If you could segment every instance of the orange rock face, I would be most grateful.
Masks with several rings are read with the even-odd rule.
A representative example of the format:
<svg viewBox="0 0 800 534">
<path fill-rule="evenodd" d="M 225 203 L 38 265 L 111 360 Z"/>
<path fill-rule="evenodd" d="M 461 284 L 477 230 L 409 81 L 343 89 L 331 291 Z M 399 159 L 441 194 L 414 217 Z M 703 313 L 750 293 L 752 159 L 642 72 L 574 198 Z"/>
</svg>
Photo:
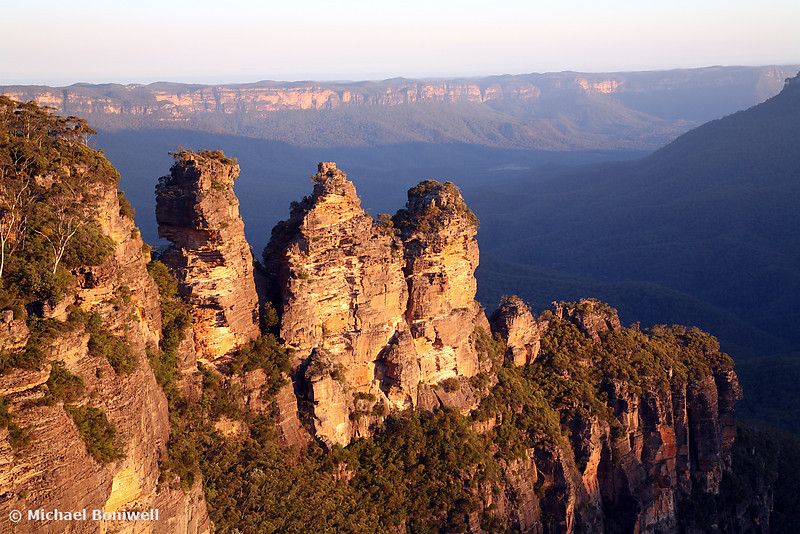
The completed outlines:
<svg viewBox="0 0 800 534">
<path fill-rule="evenodd" d="M 161 327 L 158 290 L 144 267 L 149 259 L 143 255 L 143 244 L 130 218 L 122 216 L 116 188 L 99 179 L 89 200 L 98 228 L 117 243 L 111 255 L 102 265 L 76 268 L 73 273 L 76 283 L 56 309 L 67 303 L 87 313 L 96 313 L 104 328 L 126 340 L 130 356 L 135 360 L 135 370 L 119 375 L 104 357 L 91 356 L 89 349 L 90 336 L 81 324 L 63 331 L 45 347 L 47 361 L 37 370 L 17 369 L 0 377 L 0 394 L 18 426 L 29 433 L 28 445 L 19 449 L 12 448 L 7 429 L 0 430 L 0 484 L 4 494 L 0 501 L 0 513 L 6 522 L 11 510 L 97 510 L 110 512 L 135 509 L 159 509 L 159 521 L 114 522 L 105 520 L 69 522 L 25 519 L 14 526 L 13 532 L 27 533 L 98 532 L 103 531 L 170 533 L 179 531 L 195 534 L 209 531 L 210 526 L 200 481 L 186 492 L 178 488 L 158 487 L 161 472 L 159 464 L 166 457 L 170 430 L 166 399 L 152 372 L 144 348 L 158 343 Z M 83 380 L 84 390 L 79 399 L 70 401 L 72 406 L 89 405 L 102 411 L 116 428 L 118 446 L 123 456 L 115 461 L 101 463 L 92 457 L 63 401 L 52 403 L 43 402 L 48 390 L 47 382 L 56 366 L 53 362 L 62 362 L 62 368 Z M 0 337 L 0 350 L 16 350 L 27 341 L 27 333 L 14 322 L 5 321 L 0 327 L 10 326 L 11 336 Z M 11 523 L 4 523 L 0 530 L 5 531 Z"/>
<path fill-rule="evenodd" d="M 461 395 L 451 395 L 444 400 L 431 390 L 423 396 L 421 391 L 446 379 L 465 379 L 478 373 L 479 361 L 471 336 L 477 323 L 489 330 L 482 311 L 474 299 L 476 287 L 474 273 L 478 260 L 474 221 L 453 185 L 433 183 L 420 196 L 415 188 L 409 195 L 409 209 L 396 219 L 402 228 L 387 218 L 376 221 L 362 210 L 354 186 L 333 163 L 320 163 L 312 196 L 294 205 L 291 218 L 276 227 L 264 258 L 281 303 L 281 336 L 295 354 L 294 366 L 302 368 L 314 407 L 315 434 L 333 443 L 346 444 L 354 435 L 364 435 L 392 407 L 434 406 L 443 402 L 463 408 L 476 402 L 466 385 Z"/>
<path fill-rule="evenodd" d="M 192 307 L 197 358 L 207 362 L 224 363 L 238 347 L 259 337 L 258 300 L 255 287 L 252 254 L 244 236 L 244 225 L 238 210 L 238 200 L 232 190 L 233 183 L 239 173 L 238 165 L 223 156 L 200 152 L 180 154 L 169 176 L 162 178 L 157 191 L 157 218 L 159 225 L 159 235 L 171 241 L 173 245 L 163 254 L 163 260 L 178 278 L 180 290 Z"/>
<path fill-rule="evenodd" d="M 492 321 L 493 330 L 500 333 L 506 340 L 508 349 L 507 356 L 516 366 L 520 366 L 532 363 L 539 354 L 541 344 L 540 340 L 541 334 L 545 332 L 548 326 L 548 321 L 537 322 L 527 305 L 520 299 L 516 297 L 508 297 L 503 300 Z"/>
</svg>

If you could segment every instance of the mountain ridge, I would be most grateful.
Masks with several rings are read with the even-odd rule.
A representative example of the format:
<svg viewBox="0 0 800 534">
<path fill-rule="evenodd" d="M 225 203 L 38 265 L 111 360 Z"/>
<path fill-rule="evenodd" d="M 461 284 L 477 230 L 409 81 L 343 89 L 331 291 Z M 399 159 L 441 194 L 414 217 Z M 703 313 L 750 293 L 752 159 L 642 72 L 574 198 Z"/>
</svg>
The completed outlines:
<svg viewBox="0 0 800 534">
<path fill-rule="evenodd" d="M 493 239 L 484 250 L 507 261 L 537 265 L 607 282 L 652 282 L 689 293 L 734 313 L 772 335 L 786 336 L 797 318 L 790 302 L 800 289 L 796 268 L 800 255 L 793 237 L 800 228 L 793 204 L 799 193 L 796 177 L 800 164 L 797 147 L 798 92 L 796 77 L 780 94 L 752 108 L 704 124 L 643 159 L 576 170 L 535 181 L 522 179 L 504 184 L 502 194 L 477 187 L 473 205 Z M 528 229 L 524 240 L 517 240 L 500 229 L 511 222 Z M 500 216 L 492 203 L 502 203 L 504 211 Z M 788 337 L 788 345 L 797 343 L 796 335 Z M 785 312 L 775 316 L 776 305 Z"/>
<path fill-rule="evenodd" d="M 222 85 L 180 84 L 160 81 L 149 85 L 79 84 L 61 88 L 37 86 L 0 86 L 0 92 L 16 99 L 52 106 L 62 113 L 86 116 L 94 127 L 104 129 L 191 126 L 196 129 L 290 142 L 299 146 L 355 145 L 417 141 L 434 142 L 468 142 L 508 148 L 560 149 L 654 149 L 690 127 L 730 111 L 747 107 L 775 93 L 786 76 L 797 72 L 797 66 L 771 67 L 710 67 L 703 69 L 598 74 L 570 72 L 430 80 L 395 79 L 363 82 L 264 82 Z M 346 119 L 353 127 L 331 129 L 331 123 Z M 322 120 L 308 119 L 311 111 L 325 115 Z M 390 112 L 400 106 L 404 113 Z M 413 130 L 416 137 L 406 137 Z"/>
</svg>

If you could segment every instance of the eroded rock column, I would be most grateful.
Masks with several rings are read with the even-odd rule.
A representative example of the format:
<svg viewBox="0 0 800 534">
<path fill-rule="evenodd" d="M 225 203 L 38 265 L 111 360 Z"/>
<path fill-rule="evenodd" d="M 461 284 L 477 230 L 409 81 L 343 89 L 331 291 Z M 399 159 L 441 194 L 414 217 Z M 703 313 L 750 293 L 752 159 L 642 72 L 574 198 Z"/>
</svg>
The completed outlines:
<svg viewBox="0 0 800 534">
<path fill-rule="evenodd" d="M 239 166 L 220 151 L 200 151 L 179 153 L 169 175 L 161 178 L 158 185 L 156 214 L 159 226 L 159 236 L 167 239 L 173 243 L 163 254 L 163 262 L 168 265 L 178 280 L 181 293 L 191 305 L 194 322 L 195 343 L 199 360 L 220 364 L 225 362 L 237 348 L 259 336 L 258 301 L 254 280 L 252 255 L 244 234 L 244 226 L 238 209 L 239 203 L 232 189 L 234 181 L 239 176 Z"/>
<path fill-rule="evenodd" d="M 478 220 L 465 204 L 457 188 L 451 182 L 441 183 L 428 179 L 409 191 L 407 209 L 399 211 L 393 218 L 403 240 L 406 263 L 404 269 L 409 289 L 409 298 L 406 317 L 411 329 L 421 369 L 420 382 L 434 384 L 448 378 L 475 376 L 479 370 L 478 354 L 470 337 L 476 325 L 489 332 L 489 326 L 483 311 L 475 300 L 477 285 L 474 273 L 479 261 L 478 245 L 474 237 L 477 232 Z"/>
</svg>

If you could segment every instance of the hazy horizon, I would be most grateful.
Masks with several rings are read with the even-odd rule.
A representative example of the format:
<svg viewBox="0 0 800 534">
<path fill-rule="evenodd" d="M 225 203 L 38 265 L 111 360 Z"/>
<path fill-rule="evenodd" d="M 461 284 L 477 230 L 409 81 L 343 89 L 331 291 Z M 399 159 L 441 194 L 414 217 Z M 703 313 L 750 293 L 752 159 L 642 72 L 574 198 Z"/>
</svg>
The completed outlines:
<svg viewBox="0 0 800 534">
<path fill-rule="evenodd" d="M 588 74 L 617 74 L 698 70 L 718 68 L 780 67 L 799 66 L 800 61 L 783 63 L 770 63 L 747 65 L 738 64 L 734 65 L 711 65 L 654 69 L 595 71 L 578 71 L 569 69 L 548 71 L 480 73 L 471 75 L 447 76 L 421 76 L 417 77 L 403 76 L 392 76 L 385 78 L 339 79 L 310 78 L 300 79 L 263 79 L 243 81 L 237 79 L 204 81 L 182 81 L 170 79 L 164 79 L 142 82 L 138 81 L 118 82 L 113 80 L 92 82 L 83 80 L 69 83 L 37 83 L 33 82 L 21 83 L 0 83 L 3 86 L 39 86 L 63 88 L 79 85 L 100 85 L 147 86 L 160 83 L 175 83 L 179 84 L 212 86 L 217 85 L 235 86 L 240 85 L 252 85 L 262 83 L 289 84 L 316 83 L 346 84 L 350 83 L 354 84 L 368 82 L 386 82 L 395 79 L 403 79 L 427 81 L 447 81 L 463 79 L 476 79 L 503 76 L 543 75 L 565 73 Z"/>
<path fill-rule="evenodd" d="M 719 66 L 786 65 L 800 63 L 800 41 L 796 36 L 795 22 L 800 16 L 800 4 L 779 0 L 755 4 L 741 0 L 723 3 L 715 0 L 642 4 L 621 0 L 597 4 L 583 0 L 556 5 L 536 5 L 515 0 L 488 7 L 480 1 L 369 3 L 358 0 L 343 0 L 336 3 L 314 0 L 304 3 L 302 10 L 285 3 L 236 0 L 225 5 L 209 1 L 144 2 L 121 6 L 90 0 L 67 4 L 46 0 L 34 0 L 30 3 L 7 5 L 0 27 L 0 44 L 6 52 L 0 60 L 0 84 L 66 86 L 78 83 L 148 84 L 158 81 L 211 84 L 248 83 L 259 81 L 350 81 L 383 80 L 397 77 L 446 79 L 463 77 L 572 71 L 592 73 L 665 70 Z"/>
</svg>

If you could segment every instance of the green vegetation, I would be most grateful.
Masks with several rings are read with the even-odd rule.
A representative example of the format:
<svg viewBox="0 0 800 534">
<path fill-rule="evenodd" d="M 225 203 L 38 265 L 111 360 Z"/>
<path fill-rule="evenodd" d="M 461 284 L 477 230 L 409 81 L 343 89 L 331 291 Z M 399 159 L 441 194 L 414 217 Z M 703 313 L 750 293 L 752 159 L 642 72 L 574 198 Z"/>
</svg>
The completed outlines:
<svg viewBox="0 0 800 534">
<path fill-rule="evenodd" d="M 40 368 L 47 358 L 49 343 L 64 333 L 73 331 L 77 328 L 84 328 L 85 322 L 87 318 L 86 314 L 76 310 L 69 315 L 68 320 L 64 322 L 53 319 L 42 319 L 34 316 L 29 318 L 28 323 L 30 334 L 25 347 L 20 351 L 13 352 L 7 351 L 0 351 L 0 374 L 4 373 L 13 368 L 34 369 Z"/>
<path fill-rule="evenodd" d="M 168 267 L 159 261 L 153 260 L 147 264 L 148 272 L 157 285 L 160 296 L 162 320 L 162 337 L 160 346 L 155 350 L 148 349 L 148 361 L 158 383 L 164 391 L 169 404 L 171 433 L 168 451 L 168 458 L 160 464 L 162 471 L 159 484 L 167 483 L 173 477 L 177 477 L 181 486 L 186 490 L 194 484 L 197 471 L 197 453 L 195 448 L 193 435 L 200 420 L 194 404 L 187 400 L 178 385 L 180 374 L 178 367 L 178 348 L 192 322 L 188 306 L 180 297 L 178 291 L 178 283 L 169 271 Z"/>
<path fill-rule="evenodd" d="M 482 484 L 500 477 L 499 466 L 488 451 L 486 438 L 471 430 L 468 419 L 452 411 L 444 411 L 433 414 L 412 412 L 390 415 L 384 426 L 371 439 L 355 441 L 349 448 L 325 453 L 313 444 L 293 461 L 276 445 L 274 428 L 270 419 L 260 418 L 251 425 L 251 435 L 243 440 L 225 440 L 212 436 L 206 437 L 202 465 L 211 516 L 220 530 L 237 528 L 244 533 L 310 532 L 388 533 L 405 521 L 409 532 L 464 532 L 467 524 L 467 513 L 475 510 L 480 498 L 478 488 Z"/>
<path fill-rule="evenodd" d="M 3 397 L 0 397 L 0 428 L 7 428 L 10 423 L 12 422 L 13 416 L 9 413 L 8 408 Z"/>
<path fill-rule="evenodd" d="M 94 132 L 83 119 L 59 117 L 32 102 L 23 104 L 2 96 L 0 100 L 0 289 L 3 293 L 2 304 L 24 307 L 36 302 L 59 301 L 74 281 L 70 269 L 85 265 L 99 265 L 107 259 L 113 248 L 113 242 L 101 233 L 93 219 L 93 204 L 98 188 L 105 184 L 118 182 L 118 174 L 100 152 L 89 148 L 88 139 Z"/>
<path fill-rule="evenodd" d="M 420 232 L 424 233 L 441 230 L 457 218 L 476 227 L 480 224 L 475 215 L 465 204 L 457 187 L 451 182 L 440 183 L 434 180 L 425 180 L 408 191 L 408 201 L 406 209 L 399 210 L 392 218 L 392 226 L 402 231 Z"/>
<path fill-rule="evenodd" d="M 26 447 L 30 442 L 30 435 L 27 428 L 21 428 L 13 421 L 14 417 L 9 411 L 4 398 L 0 396 L 0 429 L 8 429 L 9 435 L 9 442 L 13 449 L 18 450 Z"/>
<path fill-rule="evenodd" d="M 237 164 L 238 162 L 236 158 L 226 157 L 222 150 L 212 150 L 202 149 L 197 152 L 190 151 L 183 151 L 175 155 L 176 159 L 180 160 L 188 157 L 189 156 L 194 156 L 202 160 L 215 160 L 225 164 Z"/>
<path fill-rule="evenodd" d="M 275 335 L 270 333 L 262 336 L 238 350 L 230 367 L 230 372 L 234 374 L 248 372 L 260 368 L 265 372 L 267 379 L 266 389 L 262 391 L 262 395 L 273 396 L 288 382 L 287 377 L 291 371 L 290 359 L 288 351 L 282 347 Z"/>
<path fill-rule="evenodd" d="M 88 346 L 89 354 L 93 357 L 102 357 L 107 359 L 117 374 L 126 374 L 134 371 L 138 363 L 136 355 L 124 337 L 114 334 L 102 325 L 102 319 L 98 313 L 89 314 L 75 307 L 69 315 L 67 321 L 60 321 L 53 319 L 29 318 L 28 324 L 30 335 L 23 350 L 15 352 L 3 351 L 0 355 L 0 374 L 14 368 L 37 369 L 47 360 L 49 343 L 64 334 L 80 329 L 90 333 Z M 53 369 L 59 379 L 66 377 L 62 372 L 66 373 L 59 362 L 53 362 Z M 52 385 L 58 389 L 67 384 L 57 384 Z M 56 395 L 57 400 L 65 400 L 60 398 Z"/>
<path fill-rule="evenodd" d="M 169 484 L 173 478 L 177 478 L 182 488 L 187 489 L 193 485 L 197 477 L 204 439 L 214 433 L 214 423 L 222 416 L 237 420 L 251 421 L 252 415 L 242 410 L 236 400 L 239 391 L 232 388 L 228 380 L 212 369 L 200 366 L 202 377 L 200 399 L 196 402 L 190 402 L 177 385 L 181 376 L 177 368 L 179 346 L 192 322 L 188 306 L 181 298 L 178 291 L 178 283 L 163 263 L 154 259 L 146 268 L 159 289 L 161 300 L 162 324 L 162 340 L 159 349 L 148 351 L 149 363 L 169 402 L 171 435 L 169 446 L 169 456 L 162 464 L 161 484 Z M 239 375 L 259 368 L 264 370 L 267 376 L 267 383 L 261 395 L 271 399 L 287 381 L 286 376 L 290 369 L 288 352 L 280 346 L 274 334 L 270 332 L 242 348 L 237 352 L 227 372 L 231 375 Z M 266 306 L 262 315 L 264 331 L 273 330 L 277 324 L 277 314 L 270 306 Z"/>
<path fill-rule="evenodd" d="M 83 395 L 85 386 L 82 377 L 74 374 L 66 370 L 64 363 L 59 361 L 52 364 L 50 375 L 46 383 L 50 395 L 54 400 L 69 403 L 79 400 Z"/>
<path fill-rule="evenodd" d="M 100 409 L 90 406 L 80 406 L 78 407 L 65 407 L 66 411 L 72 418 L 78 429 L 80 437 L 84 442 L 90 456 L 100 463 L 107 463 L 123 458 L 122 447 L 117 445 L 116 429 L 113 423 L 109 422 L 104 412 Z"/>
<path fill-rule="evenodd" d="M 106 359 L 118 375 L 130 373 L 136 369 L 138 362 L 136 355 L 125 337 L 114 334 L 102 325 L 102 320 L 96 312 L 89 316 L 86 326 L 91 335 L 87 346 L 91 357 L 102 357 Z"/>
<path fill-rule="evenodd" d="M 162 338 L 158 351 L 148 351 L 148 360 L 158 382 L 167 395 L 171 403 L 176 402 L 180 394 L 177 386 L 178 376 L 177 364 L 178 360 L 178 348 L 192 322 L 192 318 L 189 314 L 189 306 L 180 299 L 178 292 L 178 284 L 165 264 L 155 259 L 147 264 L 147 271 L 158 287 L 160 297 L 162 321 Z"/>
<path fill-rule="evenodd" d="M 118 191 L 117 195 L 120 208 L 119 212 L 121 216 L 134 220 L 135 216 L 135 211 L 130 202 L 125 196 L 124 191 Z"/>
<path fill-rule="evenodd" d="M 659 327 L 648 333 L 631 330 L 601 333 L 601 343 L 595 343 L 570 322 L 549 316 L 552 327 L 542 340 L 542 355 L 533 365 L 517 368 L 504 362 L 505 340 L 491 337 L 479 329 L 473 334 L 476 345 L 491 361 L 497 380 L 477 409 L 469 418 L 452 411 L 391 413 L 373 437 L 355 440 L 349 447 L 324 453 L 314 443 L 294 456 L 277 445 L 277 433 L 270 415 L 249 420 L 250 434 L 242 439 L 226 439 L 208 430 L 196 434 L 193 442 L 203 472 L 211 517 L 220 530 L 237 527 L 241 532 L 326 532 L 377 533 L 392 532 L 403 523 L 408 532 L 465 532 L 468 514 L 482 509 L 481 523 L 489 532 L 506 532 L 506 526 L 486 506 L 485 495 L 507 488 L 505 466 L 550 443 L 569 447 L 570 425 L 577 417 L 599 417 L 618 427 L 604 399 L 605 372 L 638 390 L 666 381 L 684 381 L 713 367 L 731 365 L 729 358 L 717 352 L 718 345 L 711 337 L 693 329 Z M 374 396 L 359 392 L 353 396 L 357 407 L 354 419 L 364 415 Z M 595 303 L 581 307 L 583 313 L 610 312 L 606 305 Z M 476 376 L 473 385 L 487 387 L 493 381 L 488 375 Z M 558 488 L 541 486 L 538 490 L 542 499 Z M 474 431 L 473 424 L 488 425 L 491 430 L 483 434 Z M 443 388 L 453 390 L 458 381 L 443 383 Z M 209 382 L 205 387 L 214 389 L 220 386 Z M 324 366 L 324 360 L 311 365 Z"/>
</svg>

